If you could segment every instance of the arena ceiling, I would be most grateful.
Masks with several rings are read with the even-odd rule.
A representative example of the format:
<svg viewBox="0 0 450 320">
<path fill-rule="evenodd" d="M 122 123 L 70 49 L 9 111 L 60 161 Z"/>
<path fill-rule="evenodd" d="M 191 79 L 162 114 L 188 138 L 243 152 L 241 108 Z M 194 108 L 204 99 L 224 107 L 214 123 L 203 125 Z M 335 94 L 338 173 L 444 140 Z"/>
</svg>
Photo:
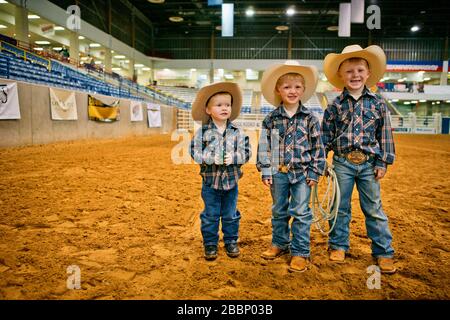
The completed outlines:
<svg viewBox="0 0 450 320">
<path fill-rule="evenodd" d="M 227 3 L 234 3 L 234 31 L 236 36 L 261 35 L 266 35 L 278 32 L 275 28 L 279 26 L 287 26 L 292 30 L 293 35 L 315 37 L 337 37 L 337 31 L 327 30 L 338 25 L 339 9 L 339 3 L 351 1 L 325 0 L 305 0 L 293 1 L 241 0 L 239 1 L 223 1 Z M 402 37 L 446 37 L 449 33 L 450 7 L 446 0 L 429 1 L 417 0 L 365 0 L 365 8 L 372 4 L 379 5 L 381 15 L 381 30 L 370 30 L 370 36 L 387 38 Z M 130 2 L 153 23 L 155 37 L 192 37 L 209 35 L 213 32 L 220 33 L 216 28 L 221 25 L 221 6 L 208 6 L 208 1 L 194 0 L 125 0 Z M 369 31 L 365 24 L 351 24 L 351 36 L 360 37 L 369 36 Z M 295 8 L 295 15 L 288 17 L 285 10 L 292 6 Z M 254 14 L 251 18 L 246 15 L 246 11 L 250 6 L 254 9 Z M 177 22 L 171 21 L 169 17 L 181 17 L 183 21 Z M 419 27 L 418 31 L 412 32 L 411 27 L 415 25 Z M 365 19 L 370 15 L 366 14 Z"/>
</svg>

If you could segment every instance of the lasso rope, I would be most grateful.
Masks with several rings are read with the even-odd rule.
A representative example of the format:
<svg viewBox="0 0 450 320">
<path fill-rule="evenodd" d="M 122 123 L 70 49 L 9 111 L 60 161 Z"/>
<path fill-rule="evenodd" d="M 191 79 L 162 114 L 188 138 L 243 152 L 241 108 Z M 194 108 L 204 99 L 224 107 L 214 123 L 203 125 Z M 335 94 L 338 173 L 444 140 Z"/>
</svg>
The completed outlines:
<svg viewBox="0 0 450 320">
<path fill-rule="evenodd" d="M 327 235 L 333 230 L 336 222 L 338 209 L 340 202 L 340 191 L 337 178 L 332 165 L 327 164 L 326 172 L 325 176 L 327 183 L 325 194 L 323 196 L 321 202 L 318 194 L 318 183 L 314 186 L 312 191 L 311 208 L 313 216 L 313 223 L 315 223 L 317 228 L 322 234 Z M 325 230 L 324 222 L 327 223 L 328 221 L 332 221 L 328 231 Z"/>
</svg>

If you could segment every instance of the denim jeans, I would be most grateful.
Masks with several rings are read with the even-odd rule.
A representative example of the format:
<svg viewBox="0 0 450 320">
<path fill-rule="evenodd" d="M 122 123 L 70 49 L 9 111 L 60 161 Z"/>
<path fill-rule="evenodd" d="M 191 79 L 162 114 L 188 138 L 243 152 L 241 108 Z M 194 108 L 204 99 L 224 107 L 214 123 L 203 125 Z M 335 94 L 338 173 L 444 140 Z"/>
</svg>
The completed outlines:
<svg viewBox="0 0 450 320">
<path fill-rule="evenodd" d="M 341 195 L 336 224 L 329 238 L 329 248 L 349 251 L 349 227 L 351 219 L 351 197 L 355 182 L 359 193 L 361 208 L 365 216 L 365 220 L 367 235 L 372 241 L 371 248 L 373 257 L 393 257 L 394 251 L 391 245 L 392 237 L 388 224 L 388 219 L 382 208 L 380 193 L 380 185 L 379 181 L 375 180 L 374 169 L 374 159 L 372 158 L 364 164 L 358 165 L 350 163 L 347 159 L 333 155 L 333 161 L 334 169 L 337 177 Z"/>
<path fill-rule="evenodd" d="M 221 219 L 222 226 L 223 238 L 225 244 L 236 243 L 238 239 L 239 224 L 240 218 L 240 213 L 237 209 L 238 189 L 237 184 L 232 190 L 217 190 L 210 187 L 203 183 L 201 194 L 205 207 L 200 216 L 201 220 L 201 229 L 204 245 L 217 245 L 219 240 L 219 224 Z"/>
<path fill-rule="evenodd" d="M 273 201 L 272 210 L 272 245 L 281 249 L 290 249 L 293 256 L 310 257 L 310 232 L 312 220 L 312 213 L 309 206 L 311 188 L 307 185 L 305 179 L 292 185 L 289 181 L 288 174 L 279 172 L 272 176 L 273 183 L 271 187 L 271 193 Z M 293 220 L 291 226 L 289 222 L 292 216 Z M 291 230 L 292 232 L 292 241 L 291 238 Z"/>
</svg>

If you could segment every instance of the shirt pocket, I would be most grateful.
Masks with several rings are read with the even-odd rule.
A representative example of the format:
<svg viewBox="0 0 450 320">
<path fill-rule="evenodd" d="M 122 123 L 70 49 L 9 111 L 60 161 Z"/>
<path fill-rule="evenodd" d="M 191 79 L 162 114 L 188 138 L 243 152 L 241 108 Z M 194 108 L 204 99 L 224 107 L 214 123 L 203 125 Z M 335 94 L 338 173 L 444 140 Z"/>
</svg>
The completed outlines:
<svg viewBox="0 0 450 320">
<path fill-rule="evenodd" d="M 380 116 L 379 112 L 375 109 L 369 109 L 363 111 L 363 128 L 364 132 L 372 133 L 375 132 L 377 124 L 378 124 L 380 117 Z"/>
</svg>

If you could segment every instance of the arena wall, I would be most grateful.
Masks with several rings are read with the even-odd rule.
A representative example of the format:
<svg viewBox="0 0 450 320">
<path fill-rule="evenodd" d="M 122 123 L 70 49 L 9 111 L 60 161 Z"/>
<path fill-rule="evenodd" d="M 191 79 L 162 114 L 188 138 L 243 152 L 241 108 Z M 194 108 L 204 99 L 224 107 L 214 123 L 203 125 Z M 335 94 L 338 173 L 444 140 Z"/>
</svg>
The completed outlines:
<svg viewBox="0 0 450 320">
<path fill-rule="evenodd" d="M 112 123 L 105 123 L 88 120 L 88 93 L 76 91 L 76 96 L 78 120 L 74 121 L 60 121 L 51 119 L 49 87 L 19 82 L 17 81 L 21 120 L 0 120 L 0 147 L 7 147 L 29 145 L 46 144 L 59 141 L 65 141 L 85 139 L 102 139 L 119 138 L 129 136 L 141 136 L 155 134 L 170 133 L 176 126 L 176 109 L 172 107 L 161 105 L 161 114 L 162 126 L 158 128 L 149 128 L 146 109 L 144 107 L 144 121 L 136 122 L 130 122 L 130 99 L 120 99 L 120 120 Z M 2 79 L 2 83 L 14 82 Z M 113 98 L 104 96 L 105 100 Z"/>
</svg>

